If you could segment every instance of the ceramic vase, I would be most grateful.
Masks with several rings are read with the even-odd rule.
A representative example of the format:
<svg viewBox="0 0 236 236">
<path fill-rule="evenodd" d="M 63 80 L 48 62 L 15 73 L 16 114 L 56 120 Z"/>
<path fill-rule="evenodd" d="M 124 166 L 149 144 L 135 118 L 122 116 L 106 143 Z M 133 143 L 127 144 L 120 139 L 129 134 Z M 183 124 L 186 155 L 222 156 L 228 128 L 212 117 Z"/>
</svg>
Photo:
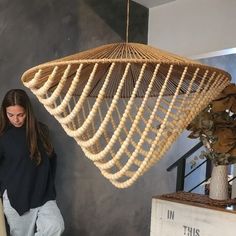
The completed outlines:
<svg viewBox="0 0 236 236">
<path fill-rule="evenodd" d="M 214 165 L 212 171 L 211 179 L 210 184 L 210 189 L 209 196 L 211 199 L 220 200 L 226 200 L 229 198 L 228 185 L 228 166 L 226 165 Z"/>
</svg>

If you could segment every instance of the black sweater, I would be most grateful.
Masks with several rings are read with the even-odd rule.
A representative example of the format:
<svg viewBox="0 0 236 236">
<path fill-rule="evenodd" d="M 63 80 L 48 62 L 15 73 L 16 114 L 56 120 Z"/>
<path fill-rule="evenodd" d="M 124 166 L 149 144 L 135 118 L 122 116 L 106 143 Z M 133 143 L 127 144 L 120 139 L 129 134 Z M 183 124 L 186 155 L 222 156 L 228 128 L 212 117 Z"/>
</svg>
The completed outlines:
<svg viewBox="0 0 236 236">
<path fill-rule="evenodd" d="M 37 166 L 34 160 L 30 160 L 29 150 L 26 138 L 26 130 L 25 126 L 18 128 L 11 125 L 6 130 L 3 135 L 0 136 L 0 188 L 2 195 L 5 189 L 6 190 L 12 207 L 21 215 L 30 209 L 38 207 L 50 200 L 54 200 L 56 196 L 54 182 L 56 166 L 56 155 L 54 152 L 50 158 L 45 151 L 40 141 L 38 141 L 39 149 L 42 159 L 41 163 Z"/>
</svg>

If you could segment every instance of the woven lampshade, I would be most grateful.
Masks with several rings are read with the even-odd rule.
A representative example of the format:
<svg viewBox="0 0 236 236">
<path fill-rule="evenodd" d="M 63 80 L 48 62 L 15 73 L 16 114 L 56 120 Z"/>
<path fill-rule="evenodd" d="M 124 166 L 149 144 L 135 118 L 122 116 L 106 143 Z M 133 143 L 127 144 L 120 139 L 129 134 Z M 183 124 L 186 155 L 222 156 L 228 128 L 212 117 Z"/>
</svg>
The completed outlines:
<svg viewBox="0 0 236 236">
<path fill-rule="evenodd" d="M 146 45 L 133 43 L 118 43 L 103 46 L 34 67 L 23 74 L 22 81 L 37 97 L 51 115 L 55 117 L 69 136 L 73 137 L 80 146 L 85 154 L 100 170 L 103 175 L 114 185 L 119 188 L 125 188 L 131 185 L 163 156 L 179 135 L 199 112 L 221 92 L 230 82 L 231 77 L 228 73 L 219 69 L 203 65 L 198 62 L 174 55 Z"/>
</svg>

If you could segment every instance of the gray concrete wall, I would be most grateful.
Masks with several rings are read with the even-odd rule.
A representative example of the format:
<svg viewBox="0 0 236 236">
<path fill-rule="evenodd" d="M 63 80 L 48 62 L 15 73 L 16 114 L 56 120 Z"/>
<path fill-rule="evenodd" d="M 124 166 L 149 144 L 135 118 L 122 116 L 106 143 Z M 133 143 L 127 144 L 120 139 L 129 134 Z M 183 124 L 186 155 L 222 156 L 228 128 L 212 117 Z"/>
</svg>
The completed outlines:
<svg viewBox="0 0 236 236">
<path fill-rule="evenodd" d="M 123 41 L 125 34 L 125 27 L 126 1 L 120 0 L 39 0 L 0 0 L 0 87 L 0 96 L 1 100 L 7 90 L 13 88 L 23 88 L 20 78 L 24 71 L 35 65 L 71 54 L 86 49 L 108 43 Z M 58 203 L 65 220 L 66 231 L 64 235 L 74 236 L 142 236 L 149 235 L 151 206 L 151 197 L 155 195 L 174 191 L 175 181 L 175 173 L 167 173 L 166 168 L 173 162 L 177 155 L 174 151 L 170 150 L 166 157 L 162 160 L 132 186 L 127 189 L 121 190 L 117 189 L 99 173 L 98 169 L 84 155 L 80 148 L 73 139 L 67 136 L 57 121 L 46 112 L 29 90 L 25 89 L 33 100 L 36 112 L 40 120 L 50 125 L 51 132 L 55 148 L 58 155 L 58 167 L 56 185 L 58 196 Z M 146 43 L 147 39 L 148 17 L 148 9 L 132 3 L 131 8 L 130 41 Z"/>
</svg>

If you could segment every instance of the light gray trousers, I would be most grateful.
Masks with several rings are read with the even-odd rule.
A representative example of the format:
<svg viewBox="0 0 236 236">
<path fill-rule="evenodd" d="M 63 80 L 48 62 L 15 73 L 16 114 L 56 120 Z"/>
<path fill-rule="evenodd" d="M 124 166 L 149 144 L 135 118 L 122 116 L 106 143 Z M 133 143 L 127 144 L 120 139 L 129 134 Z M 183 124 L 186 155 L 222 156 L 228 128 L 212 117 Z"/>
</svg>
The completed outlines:
<svg viewBox="0 0 236 236">
<path fill-rule="evenodd" d="M 3 207 L 4 213 L 7 219 L 7 221 L 10 227 L 10 232 L 11 236 L 59 236 L 63 233 L 64 229 L 64 222 L 62 216 L 58 207 L 55 201 L 50 201 L 46 202 L 43 206 L 37 208 L 31 209 L 27 212 L 20 216 L 16 211 L 11 205 L 7 195 L 6 190 L 3 195 Z"/>
</svg>

